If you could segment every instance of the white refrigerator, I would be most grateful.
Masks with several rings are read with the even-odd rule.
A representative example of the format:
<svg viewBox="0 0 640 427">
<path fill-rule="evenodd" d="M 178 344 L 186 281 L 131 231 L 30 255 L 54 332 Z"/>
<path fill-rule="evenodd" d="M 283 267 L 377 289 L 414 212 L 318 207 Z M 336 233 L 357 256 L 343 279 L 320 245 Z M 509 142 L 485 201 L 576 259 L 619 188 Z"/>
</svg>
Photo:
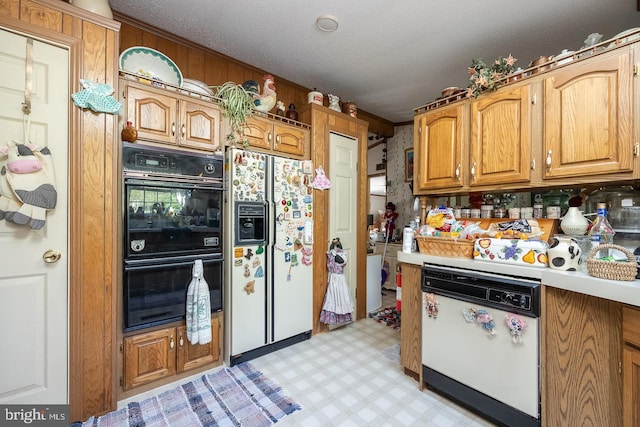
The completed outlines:
<svg viewBox="0 0 640 427">
<path fill-rule="evenodd" d="M 229 148 L 226 153 L 225 170 L 226 208 L 225 253 L 226 264 L 225 285 L 225 354 L 227 364 L 231 366 L 298 342 L 310 338 L 312 326 L 313 201 L 312 174 L 313 169 L 311 161 L 294 160 L 252 151 Z"/>
</svg>

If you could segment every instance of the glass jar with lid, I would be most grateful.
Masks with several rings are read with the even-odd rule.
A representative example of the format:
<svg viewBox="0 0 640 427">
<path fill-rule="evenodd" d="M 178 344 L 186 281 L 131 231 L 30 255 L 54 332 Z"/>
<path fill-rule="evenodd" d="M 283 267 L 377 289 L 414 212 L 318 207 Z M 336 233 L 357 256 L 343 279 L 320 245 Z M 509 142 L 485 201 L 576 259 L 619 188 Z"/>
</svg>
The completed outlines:
<svg viewBox="0 0 640 427">
<path fill-rule="evenodd" d="M 481 218 L 491 218 L 493 217 L 494 207 L 493 205 L 483 204 L 480 209 L 481 209 Z"/>
</svg>

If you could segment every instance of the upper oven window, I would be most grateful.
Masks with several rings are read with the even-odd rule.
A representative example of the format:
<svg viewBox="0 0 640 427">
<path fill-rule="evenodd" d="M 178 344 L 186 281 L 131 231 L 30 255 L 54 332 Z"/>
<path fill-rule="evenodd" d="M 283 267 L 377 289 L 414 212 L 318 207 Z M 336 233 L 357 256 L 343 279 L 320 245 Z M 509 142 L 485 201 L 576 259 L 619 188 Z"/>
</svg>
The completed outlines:
<svg viewBox="0 0 640 427">
<path fill-rule="evenodd" d="M 125 217 L 125 253 L 127 259 L 155 256 L 211 254 L 221 254 L 222 250 L 222 189 L 188 184 L 130 179 L 125 181 L 125 205 L 127 211 Z"/>
</svg>

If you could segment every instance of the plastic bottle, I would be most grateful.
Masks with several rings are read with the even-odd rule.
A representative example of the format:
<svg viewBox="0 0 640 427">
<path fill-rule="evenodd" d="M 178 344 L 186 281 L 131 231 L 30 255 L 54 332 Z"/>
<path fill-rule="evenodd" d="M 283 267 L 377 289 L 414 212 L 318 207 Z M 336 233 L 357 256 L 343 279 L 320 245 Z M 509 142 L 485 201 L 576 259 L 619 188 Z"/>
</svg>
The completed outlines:
<svg viewBox="0 0 640 427">
<path fill-rule="evenodd" d="M 607 219 L 607 204 L 600 201 L 597 205 L 597 216 L 589 232 L 591 239 L 592 246 L 597 246 L 601 244 L 608 244 L 613 243 L 614 230 Z M 608 250 L 606 254 L 601 254 L 601 256 L 608 256 Z"/>
</svg>

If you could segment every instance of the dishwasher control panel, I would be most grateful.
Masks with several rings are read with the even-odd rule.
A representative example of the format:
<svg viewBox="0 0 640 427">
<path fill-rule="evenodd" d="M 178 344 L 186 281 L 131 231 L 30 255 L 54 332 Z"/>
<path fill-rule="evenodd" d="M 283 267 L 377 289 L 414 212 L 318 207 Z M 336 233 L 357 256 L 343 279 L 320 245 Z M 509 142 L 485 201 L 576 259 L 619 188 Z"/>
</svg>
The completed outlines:
<svg viewBox="0 0 640 427">
<path fill-rule="evenodd" d="M 520 308 L 526 310 L 531 310 L 531 293 L 528 294 L 516 292 L 511 292 L 503 290 L 495 289 L 488 289 L 488 300 L 494 302 L 508 306 Z"/>
</svg>

